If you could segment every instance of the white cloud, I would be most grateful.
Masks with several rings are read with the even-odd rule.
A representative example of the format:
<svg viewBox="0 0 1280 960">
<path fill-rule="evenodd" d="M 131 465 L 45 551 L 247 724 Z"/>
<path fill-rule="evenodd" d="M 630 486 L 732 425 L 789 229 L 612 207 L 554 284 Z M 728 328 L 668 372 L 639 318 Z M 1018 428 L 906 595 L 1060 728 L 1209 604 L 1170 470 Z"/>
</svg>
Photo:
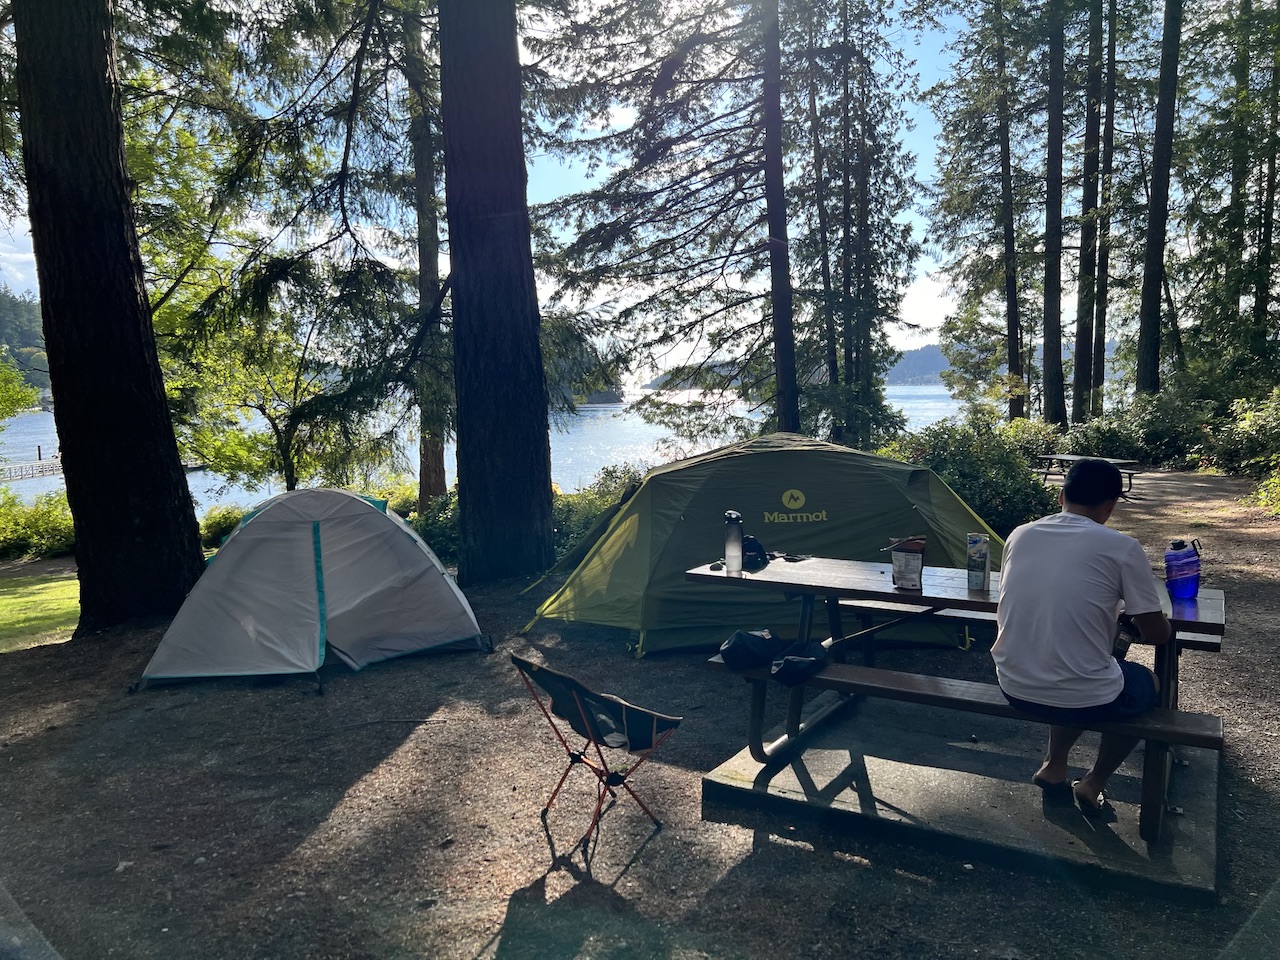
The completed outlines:
<svg viewBox="0 0 1280 960">
<path fill-rule="evenodd" d="M 947 290 L 945 282 L 934 274 L 926 273 L 914 281 L 908 288 L 902 303 L 902 316 L 904 320 L 919 327 L 919 331 L 891 331 L 890 339 L 894 346 L 900 349 L 913 349 L 928 343 L 937 342 L 939 328 L 945 316 L 955 310 L 955 302 Z"/>
<path fill-rule="evenodd" d="M 32 248 L 29 226 L 26 218 L 20 218 L 6 229 L 0 228 L 0 281 L 8 286 L 12 292 L 19 295 L 26 292 L 37 293 L 37 281 L 34 254 Z"/>
</svg>

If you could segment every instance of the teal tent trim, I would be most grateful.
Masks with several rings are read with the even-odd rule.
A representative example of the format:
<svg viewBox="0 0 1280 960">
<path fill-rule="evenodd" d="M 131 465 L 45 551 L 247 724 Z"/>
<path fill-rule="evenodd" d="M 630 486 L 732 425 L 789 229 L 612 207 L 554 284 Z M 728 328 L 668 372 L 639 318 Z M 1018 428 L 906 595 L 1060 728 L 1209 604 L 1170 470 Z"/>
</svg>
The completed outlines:
<svg viewBox="0 0 1280 960">
<path fill-rule="evenodd" d="M 312 525 L 314 557 L 319 627 L 318 632 L 318 652 L 317 667 L 323 664 L 326 646 L 327 620 L 322 552 L 321 545 L 320 521 L 313 521 Z"/>
</svg>

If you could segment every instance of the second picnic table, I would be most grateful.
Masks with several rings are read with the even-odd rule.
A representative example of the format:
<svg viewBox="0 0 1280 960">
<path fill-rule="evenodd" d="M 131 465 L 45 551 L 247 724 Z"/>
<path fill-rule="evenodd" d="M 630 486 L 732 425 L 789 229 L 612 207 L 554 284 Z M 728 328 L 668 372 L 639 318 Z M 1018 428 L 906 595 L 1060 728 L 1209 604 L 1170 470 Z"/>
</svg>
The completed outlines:
<svg viewBox="0 0 1280 960">
<path fill-rule="evenodd" d="M 1132 490 L 1133 476 L 1141 471 L 1141 465 L 1135 460 L 1097 457 L 1089 457 L 1084 455 L 1053 453 L 1049 454 L 1037 455 L 1036 459 L 1040 465 L 1037 470 L 1046 482 L 1051 475 L 1064 478 L 1072 465 L 1078 461 L 1085 459 L 1099 459 L 1116 467 L 1125 478 L 1126 483 L 1124 493 L 1128 494 Z"/>
</svg>

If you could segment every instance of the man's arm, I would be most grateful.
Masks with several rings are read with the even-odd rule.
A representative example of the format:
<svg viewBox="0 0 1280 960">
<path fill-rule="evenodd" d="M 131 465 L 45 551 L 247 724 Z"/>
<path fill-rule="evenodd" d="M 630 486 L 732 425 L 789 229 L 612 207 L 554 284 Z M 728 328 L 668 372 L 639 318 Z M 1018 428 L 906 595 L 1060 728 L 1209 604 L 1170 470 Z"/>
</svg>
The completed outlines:
<svg viewBox="0 0 1280 960">
<path fill-rule="evenodd" d="M 1131 619 L 1141 636 L 1143 643 L 1155 646 L 1161 646 L 1168 642 L 1172 635 L 1172 628 L 1166 616 L 1160 610 L 1155 612 L 1132 615 Z"/>
</svg>

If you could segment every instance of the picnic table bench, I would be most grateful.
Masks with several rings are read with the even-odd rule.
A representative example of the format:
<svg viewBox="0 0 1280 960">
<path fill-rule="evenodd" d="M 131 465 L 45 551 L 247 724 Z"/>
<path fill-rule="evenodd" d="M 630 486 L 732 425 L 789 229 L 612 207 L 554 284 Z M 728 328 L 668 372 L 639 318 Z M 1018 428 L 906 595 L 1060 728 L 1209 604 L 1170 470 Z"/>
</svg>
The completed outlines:
<svg viewBox="0 0 1280 960">
<path fill-rule="evenodd" d="M 1064 479 L 1074 462 L 1085 459 L 1100 459 L 1116 467 L 1125 478 L 1125 494 L 1131 493 L 1134 474 L 1141 473 L 1141 466 L 1136 460 L 1090 457 L 1082 455 L 1054 453 L 1039 455 L 1036 458 L 1040 465 L 1036 470 L 1042 474 L 1042 480 L 1048 481 L 1050 477 Z"/>
<path fill-rule="evenodd" d="M 765 704 L 771 682 L 769 669 L 730 670 L 718 655 L 710 660 L 713 667 L 739 675 L 751 685 L 748 744 L 752 757 L 764 765 L 794 754 L 812 733 L 857 697 L 885 698 L 1040 723 L 1047 721 L 1012 708 L 996 684 L 881 669 L 875 666 L 875 634 L 904 620 L 941 616 L 986 618 L 995 613 L 999 589 L 999 573 L 993 573 L 988 591 L 968 591 L 966 570 L 925 567 L 921 591 L 899 590 L 892 585 L 890 565 L 812 557 L 796 563 L 773 562 L 763 570 L 732 577 L 708 564 L 685 572 L 688 579 L 702 582 L 717 581 L 749 588 L 781 591 L 801 599 L 799 640 L 810 638 L 815 598 L 825 596 L 831 635 L 825 642 L 832 658 L 803 684 L 790 688 L 784 733 L 770 743 L 765 740 Z M 1161 584 L 1161 600 L 1175 633 L 1167 644 L 1156 648 L 1156 673 L 1161 681 L 1161 705 L 1130 722 L 1089 725 L 1083 729 L 1130 734 L 1145 740 L 1139 834 L 1149 842 L 1159 841 L 1163 826 L 1172 767 L 1171 744 L 1222 750 L 1224 729 L 1219 717 L 1178 710 L 1178 659 L 1183 648 L 1220 652 L 1225 620 L 1222 591 L 1203 589 L 1197 599 L 1170 601 Z M 842 696 L 804 717 L 804 690 L 831 690 Z M 843 633 L 841 606 L 855 601 L 864 627 L 848 636 Z M 850 646 L 862 647 L 862 666 L 843 662 Z M 868 625 L 871 613 L 881 610 L 896 616 L 888 622 Z"/>
</svg>

